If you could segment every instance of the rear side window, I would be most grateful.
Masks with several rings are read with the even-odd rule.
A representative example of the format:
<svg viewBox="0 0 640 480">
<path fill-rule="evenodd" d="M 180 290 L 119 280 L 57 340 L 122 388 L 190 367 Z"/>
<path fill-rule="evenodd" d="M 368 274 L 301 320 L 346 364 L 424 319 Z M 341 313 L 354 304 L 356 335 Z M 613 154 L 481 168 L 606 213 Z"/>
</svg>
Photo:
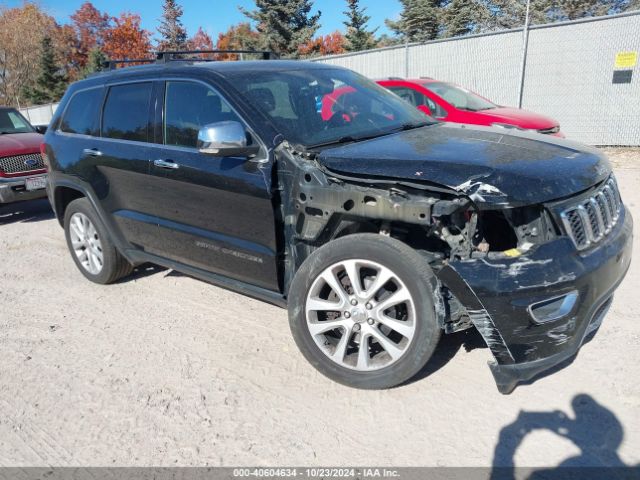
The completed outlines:
<svg viewBox="0 0 640 480">
<path fill-rule="evenodd" d="M 102 136 L 110 138 L 146 142 L 148 142 L 150 118 L 150 103 L 152 92 L 152 82 L 114 86 L 110 88 L 103 112 L 102 131 Z"/>
<path fill-rule="evenodd" d="M 84 135 L 99 136 L 99 113 L 103 96 L 103 92 L 102 87 L 78 92 L 72 97 L 62 119 L 60 130 L 64 132 Z"/>
</svg>

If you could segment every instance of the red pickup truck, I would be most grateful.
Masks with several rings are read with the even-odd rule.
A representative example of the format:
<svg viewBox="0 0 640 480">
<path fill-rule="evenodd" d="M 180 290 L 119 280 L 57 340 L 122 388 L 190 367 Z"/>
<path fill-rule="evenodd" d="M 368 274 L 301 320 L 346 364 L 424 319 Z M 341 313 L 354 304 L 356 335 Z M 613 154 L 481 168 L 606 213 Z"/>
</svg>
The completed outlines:
<svg viewBox="0 0 640 480">
<path fill-rule="evenodd" d="M 40 152 L 43 136 L 16 110 L 12 108 L 0 107 L 0 204 L 46 197 L 46 169 Z"/>
</svg>

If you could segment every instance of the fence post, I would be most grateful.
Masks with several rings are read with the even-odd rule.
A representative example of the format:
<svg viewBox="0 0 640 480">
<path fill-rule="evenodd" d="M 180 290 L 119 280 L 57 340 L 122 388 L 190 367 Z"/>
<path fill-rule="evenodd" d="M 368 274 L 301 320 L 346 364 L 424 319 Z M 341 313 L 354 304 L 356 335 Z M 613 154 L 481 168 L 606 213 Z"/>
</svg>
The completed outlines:
<svg viewBox="0 0 640 480">
<path fill-rule="evenodd" d="M 405 44 L 405 48 L 404 69 L 404 78 L 408 78 L 409 76 L 409 41 L 407 37 Z"/>
<path fill-rule="evenodd" d="M 520 77 L 518 96 L 518 108 L 522 108 L 523 100 L 523 95 L 525 76 L 526 64 L 528 47 L 529 33 L 530 9 L 530 0 L 527 0 L 526 6 L 526 10 L 525 21 L 523 32 L 523 43 L 521 64 Z"/>
</svg>

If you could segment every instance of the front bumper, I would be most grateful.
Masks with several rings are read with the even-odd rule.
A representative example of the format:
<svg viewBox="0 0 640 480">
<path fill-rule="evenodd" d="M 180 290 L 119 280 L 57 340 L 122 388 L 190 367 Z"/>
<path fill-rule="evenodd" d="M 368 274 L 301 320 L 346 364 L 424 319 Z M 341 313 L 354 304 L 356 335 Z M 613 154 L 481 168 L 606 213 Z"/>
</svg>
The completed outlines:
<svg viewBox="0 0 640 480">
<path fill-rule="evenodd" d="M 572 357 L 577 353 L 587 336 L 598 327 L 604 316 L 615 290 L 625 276 L 631 262 L 633 221 L 627 210 L 622 208 L 621 216 L 614 229 L 603 242 L 591 250 L 578 252 L 569 238 L 564 237 L 540 246 L 530 253 L 516 258 L 493 260 L 485 258 L 451 262 L 438 273 L 441 282 L 449 288 L 465 306 L 472 321 L 486 342 L 495 359 L 490 366 L 500 393 L 510 393 L 518 383 L 528 380 L 540 373 Z M 558 319 L 539 324 L 532 316 L 529 307 L 533 304 L 572 293 L 578 292 L 578 299 L 570 311 Z"/>
<path fill-rule="evenodd" d="M 41 174 L 39 175 L 33 175 L 22 177 L 0 178 L 0 204 L 10 203 L 41 198 L 46 197 L 46 192 L 45 188 L 36 190 L 28 191 L 25 186 L 26 178 L 42 177 L 46 177 L 46 174 Z"/>
</svg>

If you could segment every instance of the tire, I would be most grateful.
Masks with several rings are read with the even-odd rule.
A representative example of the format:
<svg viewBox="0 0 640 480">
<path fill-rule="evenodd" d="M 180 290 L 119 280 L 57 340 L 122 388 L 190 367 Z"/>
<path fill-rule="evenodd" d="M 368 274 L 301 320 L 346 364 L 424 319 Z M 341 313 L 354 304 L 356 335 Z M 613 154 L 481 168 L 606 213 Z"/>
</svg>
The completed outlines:
<svg viewBox="0 0 640 480">
<path fill-rule="evenodd" d="M 64 229 L 68 248 L 77 267 L 86 278 L 95 283 L 102 284 L 110 284 L 130 274 L 134 268 L 128 262 L 117 250 L 110 240 L 106 229 L 94 209 L 86 198 L 80 198 L 71 202 L 66 208 L 64 218 Z"/>
<path fill-rule="evenodd" d="M 289 296 L 289 322 L 294 339 L 305 358 L 321 373 L 335 381 L 348 386 L 363 389 L 385 389 L 404 383 L 418 373 L 433 354 L 441 334 L 435 311 L 434 290 L 437 284 L 433 272 L 421 255 L 400 241 L 377 234 L 354 234 L 332 241 L 312 253 L 300 267 L 293 280 Z M 359 291 L 355 291 L 350 278 L 358 278 L 355 282 Z"/>
</svg>

